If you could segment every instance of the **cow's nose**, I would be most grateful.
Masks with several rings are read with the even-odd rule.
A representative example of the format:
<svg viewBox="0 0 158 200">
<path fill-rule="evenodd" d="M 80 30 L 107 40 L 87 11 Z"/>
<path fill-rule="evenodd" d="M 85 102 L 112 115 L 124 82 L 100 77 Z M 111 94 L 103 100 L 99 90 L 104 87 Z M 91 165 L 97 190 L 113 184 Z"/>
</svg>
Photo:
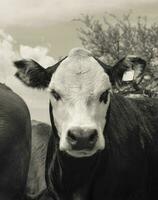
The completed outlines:
<svg viewBox="0 0 158 200">
<path fill-rule="evenodd" d="M 89 149 L 89 150 L 93 148 L 96 143 L 98 137 L 98 133 L 96 129 L 84 128 L 79 128 L 75 127 L 77 128 L 73 128 L 68 131 L 67 137 L 68 141 L 71 146 L 73 150 L 82 150 Z"/>
</svg>

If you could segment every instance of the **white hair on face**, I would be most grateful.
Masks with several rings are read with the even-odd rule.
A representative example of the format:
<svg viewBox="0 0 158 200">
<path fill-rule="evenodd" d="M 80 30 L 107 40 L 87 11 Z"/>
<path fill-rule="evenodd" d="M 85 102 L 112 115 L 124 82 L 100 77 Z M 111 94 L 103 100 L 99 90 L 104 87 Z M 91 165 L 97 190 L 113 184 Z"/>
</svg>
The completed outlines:
<svg viewBox="0 0 158 200">
<path fill-rule="evenodd" d="M 65 86 L 66 88 L 67 83 L 70 82 L 69 87 L 70 87 L 78 81 L 78 79 L 80 79 L 85 78 L 83 79 L 87 82 L 89 82 L 93 80 L 95 81 L 96 77 L 101 80 L 102 76 L 106 76 L 106 80 L 104 79 L 105 85 L 107 85 L 107 87 L 110 87 L 111 83 L 109 82 L 109 78 L 107 74 L 106 73 L 105 74 L 103 69 L 99 64 L 92 56 L 91 52 L 83 48 L 75 48 L 70 51 L 68 56 L 59 66 L 56 71 L 53 75 L 49 85 L 49 89 L 50 89 L 57 86 L 60 90 L 60 88 Z M 62 85 L 59 84 L 63 83 L 62 84 Z M 66 81 L 66 85 L 65 83 Z"/>
<path fill-rule="evenodd" d="M 92 56 L 92 53 L 89 51 L 83 48 L 77 47 L 78 48 L 74 48 L 69 52 L 68 57 L 77 57 L 75 56 L 80 57 L 88 57 Z"/>
<path fill-rule="evenodd" d="M 60 150 L 64 150 L 73 156 L 78 157 L 90 156 L 98 150 L 102 150 L 105 146 L 103 132 L 106 121 L 105 117 L 109 105 L 110 99 L 109 95 L 106 103 L 98 101 L 102 93 L 111 88 L 111 85 L 108 74 L 105 73 L 104 70 L 91 54 L 90 52 L 82 48 L 75 48 L 70 51 L 69 55 L 59 66 L 56 71 L 53 75 L 49 85 L 49 90 L 55 90 L 61 96 L 61 100 L 56 101 L 52 95 L 50 95 L 50 99 L 53 106 L 53 114 L 56 125 L 57 130 L 60 137 Z M 81 128 L 88 127 L 91 129 L 96 129 L 98 133 L 98 137 L 95 148 L 88 152 L 77 152 L 72 151 L 68 143 L 67 138 L 67 132 L 73 127 L 79 127 Z"/>
</svg>

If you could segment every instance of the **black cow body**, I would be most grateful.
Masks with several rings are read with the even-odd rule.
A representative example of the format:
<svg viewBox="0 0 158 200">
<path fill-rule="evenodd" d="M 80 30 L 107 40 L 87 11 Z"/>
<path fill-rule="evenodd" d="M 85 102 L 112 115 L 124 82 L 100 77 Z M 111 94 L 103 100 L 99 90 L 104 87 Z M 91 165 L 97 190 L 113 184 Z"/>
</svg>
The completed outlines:
<svg viewBox="0 0 158 200">
<path fill-rule="evenodd" d="M 21 98 L 4 85 L 0 83 L 0 200 L 20 200 L 24 199 L 24 195 L 25 191 L 27 175 L 28 171 L 30 155 L 31 145 L 31 135 L 30 116 L 26 105 Z"/>
<path fill-rule="evenodd" d="M 137 91 L 137 85 L 142 79 L 142 75 L 146 66 L 146 62 L 137 57 L 125 57 L 112 67 L 108 66 L 95 57 L 88 51 L 82 48 L 75 48 L 70 51 L 67 58 L 66 57 L 54 65 L 46 69 L 33 60 L 22 60 L 14 62 L 17 69 L 16 76 L 26 85 L 30 87 L 48 89 L 50 96 L 50 115 L 52 126 L 52 133 L 49 140 L 47 153 L 45 173 L 47 189 L 39 197 L 40 200 L 153 200 L 158 199 L 158 117 L 158 101 L 155 99 L 130 99 L 111 93 L 112 86 L 118 90 L 130 86 Z M 90 151 L 89 144 L 94 144 Z M 82 140 L 85 145 L 80 145 Z M 94 140 L 94 132 L 96 140 Z"/>
<path fill-rule="evenodd" d="M 104 133 L 106 144 L 105 150 L 99 152 L 92 157 L 84 158 L 74 158 L 65 154 L 60 152 L 58 148 L 58 138 L 52 117 L 53 132 L 49 142 L 46 167 L 46 178 L 48 189 L 40 199 L 69 200 L 138 200 L 150 200 L 158 198 L 158 119 L 158 101 L 155 99 L 127 99 L 117 95 L 112 95 L 111 102 L 107 117 L 107 125 L 105 128 Z"/>
</svg>

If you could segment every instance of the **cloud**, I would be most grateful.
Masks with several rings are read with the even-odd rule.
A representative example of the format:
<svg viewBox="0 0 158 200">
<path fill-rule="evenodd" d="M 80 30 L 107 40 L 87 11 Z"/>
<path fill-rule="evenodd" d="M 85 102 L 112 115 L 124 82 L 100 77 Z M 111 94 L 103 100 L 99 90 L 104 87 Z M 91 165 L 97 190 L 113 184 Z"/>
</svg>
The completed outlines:
<svg viewBox="0 0 158 200">
<path fill-rule="evenodd" d="M 48 95 L 47 93 L 43 91 L 39 91 L 29 88 L 25 87 L 21 82 L 14 77 L 15 72 L 16 70 L 14 66 L 13 65 L 13 60 L 22 59 L 20 58 L 29 59 L 33 59 L 35 60 L 44 67 L 50 66 L 54 64 L 56 61 L 52 57 L 48 55 L 49 51 L 48 48 L 40 46 L 32 47 L 24 45 L 20 45 L 17 51 L 15 48 L 16 41 L 12 38 L 12 36 L 6 33 L 2 30 L 0 30 L 0 82 L 4 83 L 9 86 L 12 90 L 18 94 L 24 99 L 27 104 L 29 108 L 31 113 L 32 119 L 35 119 L 40 120 L 45 122 L 49 122 L 48 110 L 47 105 L 48 107 Z"/>
<path fill-rule="evenodd" d="M 37 46 L 33 48 L 33 47 L 22 45 L 20 45 L 20 51 L 19 49 L 20 56 L 21 58 L 28 59 L 32 59 L 38 62 L 44 67 L 48 67 L 55 63 L 56 61 L 51 57 L 47 55 L 48 53 L 48 49 L 45 47 Z"/>
<path fill-rule="evenodd" d="M 15 41 L 13 39 L 9 34 L 7 34 L 2 30 L 0 30 L 0 80 L 1 82 L 5 82 L 7 78 L 7 76 L 10 76 L 13 72 L 13 68 L 9 67 L 12 65 L 12 60 L 16 59 L 17 56 L 13 46 Z"/>
<path fill-rule="evenodd" d="M 118 9 L 123 9 L 125 10 L 130 9 L 137 10 L 139 7 L 139 10 L 144 10 L 142 9 L 148 10 L 148 8 L 154 8 L 154 9 L 158 7 L 158 3 L 157 0 L 139 0 L 141 1 L 133 0 L 134 1 L 126 0 L 111 0 L 107 1 L 103 0 L 65 0 L 67 1 L 59 0 L 42 0 L 38 1 L 26 0 L 6 0 L 4 1 L 0 1 L 0 24 L 4 26 L 14 25 L 31 26 L 41 26 L 50 25 L 54 23 L 72 19 L 78 17 L 82 13 L 100 13 L 106 11 L 112 11 Z"/>
<path fill-rule="evenodd" d="M 15 69 L 12 64 L 14 60 L 25 58 L 23 59 L 33 59 L 38 62 L 44 67 L 47 67 L 52 65 L 56 62 L 55 59 L 48 55 L 49 51 L 49 49 L 45 47 L 41 46 L 31 47 L 32 46 L 20 45 L 17 51 L 15 48 L 16 41 L 12 38 L 12 36 L 6 33 L 2 30 L 0 30 L 0 80 L 1 82 L 5 82 L 7 78 L 14 74 L 15 70 Z"/>
</svg>

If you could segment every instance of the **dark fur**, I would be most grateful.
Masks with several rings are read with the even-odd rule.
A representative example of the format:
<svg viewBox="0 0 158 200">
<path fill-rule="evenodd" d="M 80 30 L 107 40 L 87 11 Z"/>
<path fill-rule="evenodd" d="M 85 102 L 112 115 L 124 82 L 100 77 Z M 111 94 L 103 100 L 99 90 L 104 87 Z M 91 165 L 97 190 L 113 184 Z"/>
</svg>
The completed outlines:
<svg viewBox="0 0 158 200">
<path fill-rule="evenodd" d="M 127 84 L 122 81 L 123 75 L 123 74 L 131 68 L 136 72 L 138 70 L 140 70 L 137 77 L 136 76 L 136 80 L 134 80 L 134 82 L 136 81 L 137 83 L 141 81 L 141 78 L 145 70 L 146 65 L 146 61 L 136 56 L 134 57 L 130 57 L 128 63 L 127 63 L 126 59 L 129 57 L 125 57 L 120 60 L 112 67 L 107 65 L 101 61 L 99 59 L 95 58 L 99 64 L 103 67 L 104 71 L 109 75 L 112 85 L 115 85 L 120 87 L 124 85 L 125 84 Z M 132 88 L 133 86 L 133 82 L 129 83 L 129 82 L 127 83 L 131 85 Z"/>
<path fill-rule="evenodd" d="M 0 88 L 4 90 L 8 90 L 12 91 L 11 88 L 10 88 L 6 85 L 2 83 L 0 83 Z"/>
<path fill-rule="evenodd" d="M 28 171 L 30 157 L 31 145 L 31 132 L 30 117 L 28 109 L 26 105 L 22 99 L 8 88 L 7 86 L 0 84 L 0 200 L 22 200 L 24 199 L 26 183 Z"/>
<path fill-rule="evenodd" d="M 111 95 L 111 101 L 106 118 L 108 119 L 104 131 L 104 135 L 106 143 L 105 149 L 91 157 L 85 158 L 74 158 L 66 154 L 59 151 L 59 139 L 52 115 L 52 108 L 50 104 L 50 115 L 52 126 L 52 133 L 49 141 L 46 162 L 46 176 L 47 190 L 38 198 L 41 200 L 46 200 L 50 199 L 57 200 L 154 200 L 158 198 L 158 135 L 158 122 L 158 101 L 153 99 L 137 100 L 132 100 L 116 95 Z M 121 85 L 123 73 L 127 70 L 128 66 L 121 64 L 125 60 L 123 59 L 112 68 L 109 67 L 97 59 L 96 59 L 108 74 L 113 85 L 116 83 Z M 144 72 L 145 62 L 139 64 L 139 60 L 133 61 L 133 63 L 138 62 L 140 70 L 141 68 Z M 58 66 L 58 64 L 52 72 L 53 67 L 49 69 L 52 74 Z M 41 87 L 40 83 L 37 87 Z"/>
<path fill-rule="evenodd" d="M 48 189 L 45 193 L 42 198 L 44 199 L 45 194 L 55 200 L 76 200 L 73 196 L 75 194 L 80 194 L 80 200 L 149 200 L 158 199 L 158 122 L 158 115 L 156 111 L 158 111 L 158 101 L 153 99 L 148 99 L 132 100 L 116 95 L 112 95 L 111 102 L 108 112 L 107 119 L 107 124 L 105 128 L 104 133 L 106 144 L 106 148 L 101 152 L 99 152 L 93 156 L 88 158 L 74 158 L 59 151 L 58 143 L 59 139 L 53 121 L 53 117 L 51 115 L 53 131 L 49 142 L 46 166 L 46 178 Z"/>
<path fill-rule="evenodd" d="M 19 79 L 26 85 L 33 88 L 39 88 L 43 89 L 47 87 L 51 79 L 52 75 L 56 70 L 59 65 L 66 57 L 62 59 L 54 65 L 46 69 L 33 60 L 23 60 L 15 61 L 14 64 L 18 70 L 15 75 L 18 79 Z"/>
<path fill-rule="evenodd" d="M 38 121 L 32 120 L 32 140 L 31 157 L 28 175 L 27 182 L 27 186 L 26 190 L 28 199 L 36 199 L 36 196 L 38 196 L 46 189 L 45 176 L 45 165 L 47 148 L 50 134 L 51 130 L 51 126 L 45 123 Z"/>
</svg>

